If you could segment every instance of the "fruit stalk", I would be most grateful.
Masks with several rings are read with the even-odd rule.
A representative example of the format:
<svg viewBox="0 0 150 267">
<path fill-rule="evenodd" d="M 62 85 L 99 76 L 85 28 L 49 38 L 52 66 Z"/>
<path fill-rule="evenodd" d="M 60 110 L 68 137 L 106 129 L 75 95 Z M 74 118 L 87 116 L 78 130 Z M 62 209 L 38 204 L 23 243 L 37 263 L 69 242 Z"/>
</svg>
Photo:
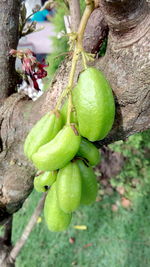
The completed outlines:
<svg viewBox="0 0 150 267">
<path fill-rule="evenodd" d="M 76 65 L 80 55 L 81 54 L 84 52 L 83 49 L 83 44 L 82 46 L 84 32 L 89 18 L 91 14 L 94 9 L 94 1 L 92 0 L 85 0 L 86 4 L 86 7 L 82 17 L 81 20 L 77 33 L 77 36 L 75 42 L 75 46 L 73 54 L 72 63 L 70 72 L 69 77 L 68 84 L 65 90 L 60 96 L 57 103 L 60 105 L 64 97 L 68 92 L 69 96 L 68 107 L 67 118 L 67 124 L 70 124 L 70 116 L 72 108 L 72 97 L 71 93 L 73 86 L 74 78 L 76 67 Z M 56 105 L 58 109 L 58 104 Z M 86 66 L 85 63 L 84 65 Z"/>
<path fill-rule="evenodd" d="M 75 43 L 75 47 L 73 55 L 71 70 L 70 72 L 68 85 L 69 93 L 68 107 L 67 118 L 67 124 L 70 124 L 70 119 L 72 107 L 72 96 L 71 92 L 73 87 L 74 76 L 75 74 L 76 66 L 79 56 L 79 55 L 83 53 L 83 45 L 82 45 L 85 28 L 87 24 L 89 18 L 94 8 L 94 4 L 93 0 L 85 0 L 86 3 L 86 7 L 82 17 L 81 20 L 77 33 L 77 38 Z M 86 68 L 86 64 L 84 61 L 84 65 Z"/>
<path fill-rule="evenodd" d="M 81 20 L 77 33 L 77 43 L 78 49 L 79 47 L 82 51 L 83 49 L 83 48 L 82 44 L 84 32 L 87 24 L 87 22 L 91 14 L 94 9 L 94 1 L 92 0 L 85 0 L 86 6 L 85 10 L 81 19 Z"/>
</svg>

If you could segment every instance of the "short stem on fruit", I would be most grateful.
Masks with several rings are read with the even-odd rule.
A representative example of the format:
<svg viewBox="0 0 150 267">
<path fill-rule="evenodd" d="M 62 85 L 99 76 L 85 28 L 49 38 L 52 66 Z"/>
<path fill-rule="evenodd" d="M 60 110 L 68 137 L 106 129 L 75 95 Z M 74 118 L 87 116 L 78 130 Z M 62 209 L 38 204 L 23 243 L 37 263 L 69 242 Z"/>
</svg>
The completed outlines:
<svg viewBox="0 0 150 267">
<path fill-rule="evenodd" d="M 75 47 L 75 49 L 73 55 L 71 70 L 70 72 L 68 84 L 69 94 L 68 104 L 67 117 L 67 124 L 70 124 L 71 113 L 73 105 L 72 102 L 72 92 L 74 77 L 75 72 L 76 68 L 76 65 L 80 54 L 79 50 Z"/>
<path fill-rule="evenodd" d="M 62 101 L 67 94 L 72 90 L 74 77 L 76 66 L 78 59 L 80 53 L 79 52 L 77 48 L 75 46 L 75 49 L 73 55 L 71 68 L 69 78 L 68 84 L 66 88 L 62 93 L 58 99 L 55 109 L 56 110 L 58 110 L 62 102 Z"/>
<path fill-rule="evenodd" d="M 94 9 L 94 1 L 92 0 L 85 0 L 86 3 L 86 7 L 82 17 L 81 20 L 78 30 L 77 34 L 77 38 L 78 46 L 79 44 L 82 48 L 82 44 L 84 32 L 87 24 L 87 22 L 91 14 Z"/>
<path fill-rule="evenodd" d="M 81 20 L 77 33 L 77 36 L 75 42 L 75 48 L 73 54 L 72 63 L 69 78 L 67 87 L 64 91 L 60 96 L 56 105 L 55 110 L 57 110 L 61 104 L 62 101 L 64 97 L 68 94 L 69 94 L 68 106 L 67 117 L 67 124 L 70 124 L 70 120 L 72 108 L 73 107 L 72 98 L 72 93 L 71 93 L 73 86 L 74 78 L 77 62 L 81 53 L 82 56 L 84 65 L 84 68 L 87 68 L 86 63 L 86 59 L 84 54 L 84 50 L 82 45 L 83 37 L 86 25 L 91 13 L 94 9 L 94 0 L 85 0 L 86 6 L 86 7 Z"/>
<path fill-rule="evenodd" d="M 76 70 L 76 66 L 80 53 L 79 49 L 75 46 L 75 49 L 73 55 L 71 68 L 69 78 L 68 85 L 69 91 L 72 90 L 74 78 L 75 70 Z"/>
<path fill-rule="evenodd" d="M 83 37 L 86 25 L 89 18 L 91 14 L 94 9 L 94 1 L 92 0 L 85 0 L 86 4 L 86 7 L 80 23 L 77 34 L 77 40 L 75 45 L 75 49 L 73 55 L 71 70 L 70 72 L 68 86 L 70 92 L 69 93 L 68 107 L 67 118 L 67 124 L 70 124 L 70 121 L 71 113 L 73 105 L 72 101 L 72 97 L 71 90 L 72 92 L 74 78 L 76 66 L 80 54 L 81 54 L 83 59 L 84 67 L 85 68 L 87 68 L 86 61 L 86 59 L 84 55 L 84 50 L 82 45 Z"/>
<path fill-rule="evenodd" d="M 84 69 L 88 68 L 87 67 L 86 56 L 85 58 L 84 50 L 81 54 L 82 56 L 82 60 Z"/>
<path fill-rule="evenodd" d="M 70 125 L 71 119 L 72 105 L 72 92 L 70 91 L 69 95 L 68 104 L 67 117 L 67 125 Z"/>
</svg>

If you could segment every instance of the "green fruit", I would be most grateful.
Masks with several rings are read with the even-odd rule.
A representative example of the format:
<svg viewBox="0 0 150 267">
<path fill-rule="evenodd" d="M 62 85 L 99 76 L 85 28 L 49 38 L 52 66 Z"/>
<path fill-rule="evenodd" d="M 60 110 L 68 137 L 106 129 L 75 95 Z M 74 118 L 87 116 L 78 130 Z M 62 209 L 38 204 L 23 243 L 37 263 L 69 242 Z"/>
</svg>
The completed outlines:
<svg viewBox="0 0 150 267">
<path fill-rule="evenodd" d="M 61 209 L 65 212 L 69 213 L 77 209 L 80 204 L 81 194 L 81 177 L 79 169 L 77 163 L 73 162 L 75 163 L 70 162 L 68 165 L 66 165 L 63 169 L 59 170 L 56 185 L 57 183 L 57 189 L 56 189 L 59 205 Z"/>
<path fill-rule="evenodd" d="M 83 157 L 84 158 L 88 160 L 89 164 L 93 166 L 98 164 L 100 161 L 100 154 L 99 150 L 95 147 L 96 146 L 87 140 L 83 138 L 82 137 L 81 141 L 78 152 L 77 151 L 77 156 Z"/>
<path fill-rule="evenodd" d="M 76 109 L 77 114 L 77 118 L 79 126 L 79 131 L 82 136 L 85 137 L 91 141 L 101 140 L 101 139 L 105 138 L 111 129 L 114 121 L 115 111 L 115 106 L 112 91 L 109 84 L 102 73 L 98 70 L 92 67 L 90 67 L 81 73 L 76 87 L 73 91 L 73 102 Z"/>
<path fill-rule="evenodd" d="M 56 189 L 56 181 L 52 186 L 47 195 L 46 198 L 44 206 L 44 216 L 49 230 L 54 232 L 61 231 L 65 230 L 69 225 L 70 224 L 72 215 L 70 214 L 65 213 L 60 209 L 57 198 Z"/>
<path fill-rule="evenodd" d="M 67 120 L 67 116 L 68 102 L 68 98 L 63 105 L 60 111 L 60 112 L 62 116 L 62 120 L 64 125 L 66 124 Z M 77 117 L 76 112 L 74 109 L 71 113 L 71 118 L 70 119 L 71 123 L 76 123 L 77 125 Z"/>
<path fill-rule="evenodd" d="M 39 149 L 32 157 L 33 162 L 38 169 L 46 171 L 55 170 L 62 168 L 74 157 L 78 150 L 81 141 L 81 137 L 79 136 L 77 131 L 75 127 L 73 126 L 64 126 L 62 130 L 55 136 L 55 138 L 48 143 L 40 147 Z"/>
<path fill-rule="evenodd" d="M 62 120 L 61 116 L 58 112 L 56 113 L 48 113 L 43 116 L 34 126 L 31 130 L 26 138 L 24 146 L 24 152 L 26 156 L 30 159 L 32 158 L 32 156 L 39 148 L 40 147 L 48 142 L 54 138 L 61 128 L 62 126 Z"/>
<path fill-rule="evenodd" d="M 84 161 L 78 160 L 77 163 L 80 170 L 81 175 L 82 187 L 81 200 L 81 204 L 86 205 L 92 204 L 96 199 L 98 189 L 96 177 L 94 172 L 92 168 L 93 167 L 88 167 L 82 162 Z"/>
<path fill-rule="evenodd" d="M 51 186 L 55 181 L 57 177 L 57 171 L 51 171 L 49 172 L 45 172 L 40 175 L 35 177 L 34 180 L 34 187 L 37 192 L 43 192 L 47 191 L 47 188 L 45 187 Z"/>
</svg>

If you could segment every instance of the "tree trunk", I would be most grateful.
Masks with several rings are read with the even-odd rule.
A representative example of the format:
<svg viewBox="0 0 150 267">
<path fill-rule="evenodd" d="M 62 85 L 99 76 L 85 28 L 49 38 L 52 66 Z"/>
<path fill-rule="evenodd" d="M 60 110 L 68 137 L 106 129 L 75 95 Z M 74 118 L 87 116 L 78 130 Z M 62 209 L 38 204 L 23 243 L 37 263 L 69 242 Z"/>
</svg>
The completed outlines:
<svg viewBox="0 0 150 267">
<path fill-rule="evenodd" d="M 114 93 L 116 104 L 116 119 L 112 130 L 108 137 L 97 143 L 98 146 L 126 138 L 130 135 L 150 128 L 150 93 L 149 80 L 150 68 L 149 53 L 150 49 L 149 44 L 149 24 L 150 24 L 148 4 L 144 1 L 139 1 L 119 0 L 115 1 L 111 0 L 101 0 L 101 7 L 105 20 L 109 27 L 108 45 L 106 55 L 102 58 L 97 60 L 94 64 L 96 67 L 104 72 L 112 87 Z M 8 215 L 13 213 L 19 209 L 28 195 L 30 194 L 33 184 L 32 180 L 35 171 L 33 166 L 25 157 L 23 151 L 23 145 L 25 137 L 31 128 L 40 117 L 48 111 L 54 108 L 57 98 L 65 87 L 68 81 L 68 75 L 71 63 L 67 58 L 61 66 L 57 73 L 49 90 L 35 102 L 20 94 L 14 94 L 5 100 L 0 110 L 1 139 L 0 170 L 0 204 L 1 214 L 0 218 L 2 222 Z M 76 74 L 76 81 L 81 68 L 79 62 Z M 6 80 L 10 80 L 13 70 L 8 69 L 9 75 Z M 7 92 L 7 85 L 5 81 L 4 85 Z M 14 22 L 17 23 L 18 17 L 17 15 Z M 14 15 L 11 14 L 10 22 Z M 5 56 L 5 64 L 8 62 Z M 4 97 L 9 94 L 3 95 Z M 10 2 L 16 2 L 11 0 Z M 2 21 L 0 21 L 2 27 Z"/>
<path fill-rule="evenodd" d="M 0 106 L 4 97 L 5 98 L 12 94 L 15 90 L 16 85 L 15 72 L 15 62 L 14 58 L 10 57 L 9 54 L 10 49 L 16 49 L 18 41 L 18 29 L 19 15 L 20 1 L 18 0 L 10 0 L 6 1 L 0 0 L 1 15 L 0 16 L 0 74 L 1 72 L 0 79 L 0 86 L 1 84 L 0 93 Z"/>
</svg>

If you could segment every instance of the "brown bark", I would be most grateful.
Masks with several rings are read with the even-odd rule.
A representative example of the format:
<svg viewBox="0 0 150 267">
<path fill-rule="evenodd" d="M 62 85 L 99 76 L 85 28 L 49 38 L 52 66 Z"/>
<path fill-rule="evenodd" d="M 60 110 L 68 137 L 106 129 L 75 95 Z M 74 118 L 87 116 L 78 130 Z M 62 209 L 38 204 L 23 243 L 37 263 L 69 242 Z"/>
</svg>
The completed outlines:
<svg viewBox="0 0 150 267">
<path fill-rule="evenodd" d="M 104 16 L 100 8 L 96 8 L 92 13 L 87 24 L 84 36 L 84 48 L 87 52 L 96 53 L 98 52 L 105 38 L 107 37 L 108 33 L 108 26 L 104 18 Z"/>
<path fill-rule="evenodd" d="M 102 69 L 113 88 L 116 101 L 116 117 L 113 129 L 106 139 L 100 142 L 99 145 L 107 144 L 122 139 L 126 139 L 129 135 L 146 130 L 150 128 L 150 82 L 148 77 L 150 76 L 150 63 L 149 59 L 150 45 L 150 17 L 148 5 L 145 1 L 138 2 L 129 1 L 131 10 L 132 10 L 131 2 L 133 7 L 137 5 L 136 13 L 129 15 L 129 13 L 125 21 L 124 15 L 120 12 L 120 20 L 118 24 L 116 24 L 116 13 L 114 13 L 115 20 L 111 15 L 111 26 L 109 34 L 107 50 L 104 58 L 96 63 L 96 67 Z M 122 26 L 119 31 L 118 25 L 123 23 L 127 26 L 132 25 L 132 28 L 127 28 Z M 122 14 L 123 22 L 121 19 L 121 13 Z M 108 17 L 106 13 L 105 19 Z M 110 12 L 109 8 L 107 12 Z M 133 20 L 130 19 L 131 16 Z M 127 2 L 127 0 L 123 2 Z M 108 23 L 110 23 L 109 19 Z"/>
<path fill-rule="evenodd" d="M 115 33 L 121 33 L 127 31 L 127 32 L 131 29 L 137 26 L 137 24 L 143 20 L 148 12 L 146 0 L 101 0 L 100 2 L 100 6 L 102 10 L 110 29 Z"/>
<path fill-rule="evenodd" d="M 150 63 L 148 59 L 149 53 L 149 21 L 148 6 L 146 7 L 146 2 L 141 1 L 140 10 L 138 5 L 135 5 L 137 9 L 133 11 L 129 17 L 129 9 L 126 20 L 118 19 L 119 8 L 122 15 L 123 10 L 122 5 L 130 1 L 102 1 L 102 7 L 106 21 L 110 26 L 110 30 L 108 40 L 108 46 L 106 54 L 102 59 L 98 59 L 94 64 L 98 68 L 104 72 L 112 87 L 114 93 L 116 104 L 116 117 L 113 129 L 107 138 L 102 141 L 98 142 L 98 146 L 126 138 L 130 135 L 150 128 L 150 90 L 149 85 Z M 34 168 L 30 162 L 28 162 L 23 153 L 23 143 L 26 135 L 36 121 L 46 112 L 53 108 L 60 93 L 67 83 L 68 79 L 68 75 L 70 68 L 70 61 L 66 59 L 57 73 L 51 87 L 39 100 L 34 103 L 26 97 L 22 95 L 15 94 L 9 97 L 1 108 L 0 113 L 1 135 L 1 159 L 0 168 L 1 172 L 0 177 L 0 208 L 5 214 L 12 213 L 19 209 L 26 198 L 32 189 L 32 179 L 34 172 Z M 112 13 L 110 17 L 107 11 L 111 12 L 107 5 L 116 5 L 117 13 Z M 81 69 L 79 62 L 76 74 L 76 80 Z M 132 27 L 123 26 L 123 20 L 126 25 L 132 25 Z M 118 28 L 121 22 L 122 27 Z M 131 24 L 131 16 L 133 19 Z M 120 3 L 118 8 L 118 2 Z"/>
<path fill-rule="evenodd" d="M 0 7 L 1 11 L 0 20 L 0 74 L 1 72 L 0 79 L 0 86 L 1 84 L 0 93 L 0 106 L 3 99 L 4 98 L 8 96 L 13 92 L 15 91 L 16 82 L 15 75 L 16 77 L 14 65 L 15 67 L 15 62 L 14 58 L 10 57 L 9 56 L 9 52 L 13 47 L 15 50 L 18 42 L 18 31 L 19 15 L 20 1 L 18 0 L 10 0 L 6 1 L 0 0 Z"/>
</svg>

